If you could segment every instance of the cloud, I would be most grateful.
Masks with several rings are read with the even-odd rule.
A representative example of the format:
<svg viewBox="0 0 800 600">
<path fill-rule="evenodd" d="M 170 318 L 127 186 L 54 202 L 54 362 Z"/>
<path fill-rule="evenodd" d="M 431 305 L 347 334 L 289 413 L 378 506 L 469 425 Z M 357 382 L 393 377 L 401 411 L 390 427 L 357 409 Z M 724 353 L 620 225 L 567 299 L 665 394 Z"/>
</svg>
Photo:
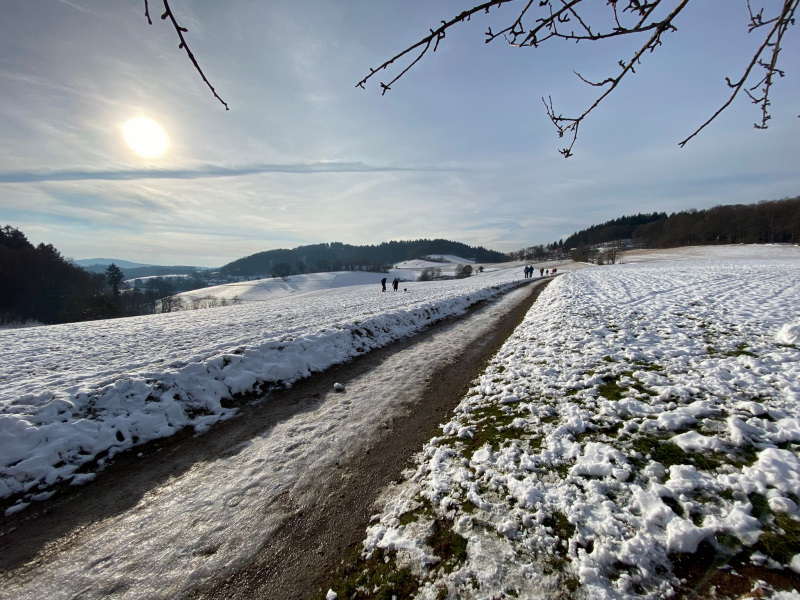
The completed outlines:
<svg viewBox="0 0 800 600">
<path fill-rule="evenodd" d="M 227 167 L 215 165 L 206 165 L 193 169 L 160 169 L 106 170 L 101 171 L 85 170 L 73 170 L 0 172 L 0 183 L 32 183 L 66 181 L 103 180 L 108 181 L 124 181 L 150 179 L 196 179 L 240 176 L 265 173 L 307 174 L 326 173 L 359 173 L 451 171 L 456 169 L 438 167 L 388 166 L 370 165 L 362 162 L 331 162 L 288 164 L 258 164 L 235 167 Z"/>
</svg>

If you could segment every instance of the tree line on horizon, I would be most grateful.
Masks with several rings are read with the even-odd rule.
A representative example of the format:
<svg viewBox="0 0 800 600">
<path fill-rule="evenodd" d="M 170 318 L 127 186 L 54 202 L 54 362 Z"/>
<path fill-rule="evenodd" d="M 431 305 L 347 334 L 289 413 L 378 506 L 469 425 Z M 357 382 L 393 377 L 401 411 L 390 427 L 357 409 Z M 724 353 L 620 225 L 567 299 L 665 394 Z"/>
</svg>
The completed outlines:
<svg viewBox="0 0 800 600">
<path fill-rule="evenodd" d="M 592 226 L 553 243 L 527 247 L 508 254 L 513 260 L 549 260 L 568 257 L 581 261 L 587 260 L 593 248 L 618 242 L 625 241 L 638 248 L 658 249 L 693 245 L 778 243 L 785 244 L 800 244 L 800 196 L 778 200 L 767 200 L 749 204 L 721 205 L 701 210 L 693 209 L 667 214 L 663 212 L 625 216 Z"/>
<path fill-rule="evenodd" d="M 509 258 L 506 254 L 484 248 L 442 239 L 421 239 L 408 241 L 390 241 L 375 245 L 353 245 L 337 242 L 300 246 L 293 249 L 278 249 L 261 252 L 236 260 L 221 267 L 220 276 L 244 277 L 266 275 L 278 277 L 315 272 L 348 271 L 373 271 L 384 272 L 396 264 L 408 260 L 445 255 L 453 255 L 485 263 L 503 262 Z"/>
</svg>

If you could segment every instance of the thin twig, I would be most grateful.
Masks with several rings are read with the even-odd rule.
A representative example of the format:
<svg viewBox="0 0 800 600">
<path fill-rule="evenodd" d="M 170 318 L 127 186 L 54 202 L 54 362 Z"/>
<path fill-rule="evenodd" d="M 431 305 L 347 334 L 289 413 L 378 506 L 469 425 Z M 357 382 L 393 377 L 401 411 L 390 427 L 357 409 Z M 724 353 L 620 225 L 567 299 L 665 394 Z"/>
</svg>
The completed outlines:
<svg viewBox="0 0 800 600">
<path fill-rule="evenodd" d="M 168 0 L 163 0 L 164 11 L 160 18 L 163 20 L 169 19 L 173 25 L 180 40 L 179 49 L 185 50 L 192 63 L 200 75 L 215 97 L 224 105 L 226 110 L 229 110 L 228 104 L 220 97 L 205 75 L 196 59 L 190 49 L 183 35 L 188 29 L 179 25 L 169 5 Z M 145 0 L 145 15 L 148 19 L 148 23 L 152 25 L 149 12 L 148 0 Z"/>
<path fill-rule="evenodd" d="M 684 147 L 686 143 L 696 136 L 701 131 L 718 117 L 733 101 L 742 89 L 750 74 L 753 68 L 758 62 L 761 55 L 770 43 L 770 40 L 777 30 L 783 28 L 784 31 L 793 20 L 795 12 L 798 6 L 799 0 L 785 0 L 784 4 L 784 8 L 781 14 L 785 15 L 785 19 L 779 18 L 767 21 L 775 24 L 768 34 L 748 65 L 741 79 L 735 83 L 731 83 L 730 79 L 725 78 L 729 87 L 733 88 L 733 92 L 725 103 L 705 122 L 689 136 L 678 144 L 680 147 Z M 777 54 L 773 52 L 773 58 L 777 61 Z M 772 87 L 770 78 L 768 87 Z M 764 112 L 767 108 L 767 104 L 764 104 Z M 760 16 L 756 16 L 760 21 Z"/>
</svg>

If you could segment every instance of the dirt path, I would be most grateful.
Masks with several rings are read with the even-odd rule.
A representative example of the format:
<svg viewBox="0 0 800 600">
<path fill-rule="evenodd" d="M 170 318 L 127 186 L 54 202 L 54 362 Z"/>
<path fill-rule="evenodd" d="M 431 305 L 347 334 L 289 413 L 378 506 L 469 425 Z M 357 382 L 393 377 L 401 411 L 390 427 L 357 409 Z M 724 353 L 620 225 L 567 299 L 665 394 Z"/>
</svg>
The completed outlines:
<svg viewBox="0 0 800 600">
<path fill-rule="evenodd" d="M 389 485 L 400 478 L 402 471 L 410 465 L 414 456 L 428 440 L 439 432 L 439 425 L 460 401 L 467 391 L 471 381 L 481 373 L 489 360 L 516 328 L 546 285 L 537 287 L 500 322 L 491 335 L 470 346 L 466 352 L 435 373 L 427 385 L 424 392 L 402 418 L 396 419 L 382 434 L 351 461 L 340 466 L 340 477 L 333 477 L 310 498 L 284 497 L 283 502 L 292 515 L 276 533 L 254 563 L 212 589 L 199 591 L 195 598 L 232 599 L 300 599 L 324 596 L 324 584 L 331 573 L 345 556 L 354 551 L 362 541 L 379 494 Z"/>
<path fill-rule="evenodd" d="M 295 485 L 263 509 L 285 516 L 253 560 L 220 581 L 210 580 L 192 594 L 197 598 L 310 598 L 316 595 L 330 570 L 362 540 L 374 503 L 381 491 L 396 479 L 425 441 L 435 434 L 446 413 L 452 410 L 487 362 L 522 319 L 545 285 L 528 286 L 518 303 L 507 307 L 489 333 L 467 345 L 467 349 L 429 376 L 423 392 L 404 402 L 402 414 L 384 422 L 377 433 L 364 436 L 361 447 L 354 447 L 327 478 L 305 485 Z M 33 581 L 38 572 L 98 524 L 135 509 L 146 495 L 151 494 L 200 464 L 236 454 L 243 443 L 304 411 L 313 411 L 335 382 L 347 383 L 365 375 L 403 351 L 457 327 L 467 327 L 492 306 L 482 306 L 462 317 L 434 325 L 423 333 L 314 376 L 258 404 L 243 404 L 239 417 L 216 425 L 210 433 L 198 437 L 187 433 L 145 445 L 117 458 L 98 480 L 87 486 L 62 489 L 54 499 L 39 503 L 0 522 L 0 590 L 6 582 Z"/>
</svg>

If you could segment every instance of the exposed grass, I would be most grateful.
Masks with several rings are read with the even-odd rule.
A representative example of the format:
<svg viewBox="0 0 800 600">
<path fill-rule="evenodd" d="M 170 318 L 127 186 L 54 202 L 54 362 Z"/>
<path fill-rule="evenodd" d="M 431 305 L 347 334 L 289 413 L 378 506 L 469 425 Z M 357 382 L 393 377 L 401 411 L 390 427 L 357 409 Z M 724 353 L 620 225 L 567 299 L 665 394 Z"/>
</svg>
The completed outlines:
<svg viewBox="0 0 800 600">
<path fill-rule="evenodd" d="M 739 344 L 736 350 L 726 352 L 724 355 L 725 356 L 733 357 L 744 356 L 756 357 L 757 355 L 745 349 L 748 347 L 744 344 Z"/>
<path fill-rule="evenodd" d="M 681 517 L 685 517 L 685 511 L 683 507 L 676 499 L 669 496 L 662 496 L 661 500 L 668 506 L 670 507 L 675 514 Z"/>
<path fill-rule="evenodd" d="M 674 465 L 691 464 L 702 470 L 711 470 L 719 468 L 723 462 L 717 453 L 686 452 L 678 446 L 670 442 L 666 439 L 651 435 L 643 435 L 632 440 L 632 449 L 649 458 L 660 463 L 667 468 Z"/>
<path fill-rule="evenodd" d="M 748 497 L 752 506 L 751 515 L 760 521 L 763 521 L 765 517 L 769 515 L 769 506 L 767 498 L 763 494 L 757 493 L 751 493 Z"/>
<path fill-rule="evenodd" d="M 423 497 L 419 497 L 420 506 L 403 514 L 398 517 L 399 525 L 407 525 L 420 519 L 420 517 L 432 517 L 435 513 L 432 505 L 428 499 Z"/>
<path fill-rule="evenodd" d="M 733 452 L 730 463 L 737 467 L 752 466 L 757 461 L 759 449 L 750 444 L 741 447 L 737 447 Z"/>
<path fill-rule="evenodd" d="M 626 387 L 620 384 L 620 380 L 625 377 L 633 379 L 633 372 L 624 372 L 614 376 L 608 375 L 603 378 L 603 382 L 597 387 L 599 395 L 609 400 L 616 401 L 621 400 L 624 396 L 624 392 L 630 389 L 652 396 L 656 396 L 655 392 L 645 387 L 640 383 L 636 381 Z"/>
<path fill-rule="evenodd" d="M 788 564 L 794 555 L 800 553 L 800 523 L 786 515 L 776 515 L 769 531 L 765 531 L 759 538 L 755 548 L 782 564 Z"/>
<path fill-rule="evenodd" d="M 403 568 L 397 568 L 394 552 L 385 553 L 380 550 L 376 550 L 371 558 L 365 559 L 359 556 L 358 552 L 344 561 L 330 583 L 322 588 L 326 590 L 317 595 L 318 600 L 324 598 L 328 588 L 333 590 L 337 593 L 339 598 L 357 600 L 367 598 L 381 600 L 391 600 L 395 598 L 412 598 L 419 589 L 419 583 L 410 570 Z"/>
<path fill-rule="evenodd" d="M 632 363 L 642 370 L 655 372 L 660 371 L 663 369 L 658 365 L 646 361 L 640 360 L 636 360 Z"/>
<path fill-rule="evenodd" d="M 475 431 L 472 437 L 463 439 L 464 446 L 463 455 L 469 460 L 475 452 L 487 444 L 494 450 L 498 450 L 504 442 L 516 440 L 520 435 L 520 431 L 508 427 L 517 416 L 507 408 L 496 405 L 492 405 L 478 408 L 470 414 L 474 421 Z"/>
<path fill-rule="evenodd" d="M 430 546 L 434 555 L 440 558 L 442 567 L 447 573 L 451 572 L 460 563 L 466 561 L 467 557 L 467 539 L 452 530 L 452 523 L 444 519 L 436 519 L 433 524 L 432 532 L 426 540 L 426 544 Z"/>
<path fill-rule="evenodd" d="M 542 524 L 546 527 L 550 527 L 558 538 L 565 541 L 571 539 L 574 535 L 576 531 L 575 525 L 570 522 L 564 513 L 557 511 L 545 518 Z"/>
</svg>

